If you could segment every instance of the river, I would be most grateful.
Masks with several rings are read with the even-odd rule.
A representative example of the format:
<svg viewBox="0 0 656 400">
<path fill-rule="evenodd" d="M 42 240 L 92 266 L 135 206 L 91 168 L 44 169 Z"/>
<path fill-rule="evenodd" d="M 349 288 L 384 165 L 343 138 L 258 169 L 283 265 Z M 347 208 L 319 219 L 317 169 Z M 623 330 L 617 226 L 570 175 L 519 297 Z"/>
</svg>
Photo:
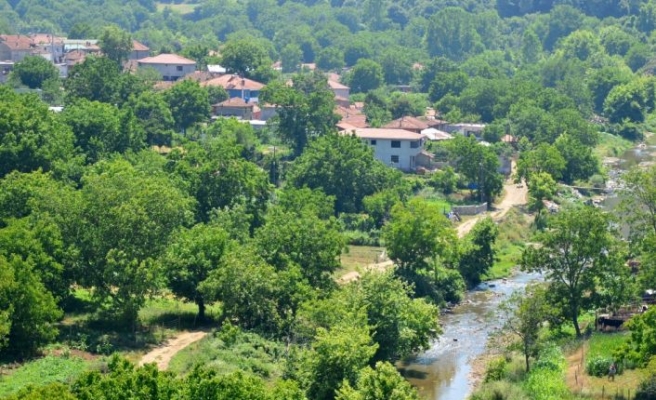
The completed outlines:
<svg viewBox="0 0 656 400">
<path fill-rule="evenodd" d="M 539 275 L 535 274 L 520 273 L 507 280 L 489 281 L 489 290 L 468 292 L 462 303 L 455 307 L 452 314 L 445 314 L 440 318 L 443 332 L 439 339 L 434 341 L 430 349 L 412 359 L 397 363 L 398 370 L 419 390 L 421 398 L 428 400 L 465 400 L 471 390 L 471 360 L 484 353 L 489 335 L 501 326 L 496 314 L 499 303 L 515 291 L 523 289 L 529 282 L 539 279 Z"/>
<path fill-rule="evenodd" d="M 501 326 L 496 314 L 499 303 L 515 291 L 523 289 L 529 282 L 539 279 L 539 275 L 520 273 L 506 280 L 489 281 L 490 290 L 469 292 L 463 302 L 454 309 L 453 314 L 447 314 L 440 317 L 443 333 L 439 339 L 433 342 L 430 349 L 412 359 L 397 363 L 397 368 L 419 391 L 422 398 L 426 400 L 465 400 L 471 392 L 472 360 L 484 353 L 490 334 Z M 609 180 L 617 184 L 622 172 L 634 166 L 653 161 L 656 154 L 656 145 L 647 147 L 630 149 L 621 156 L 609 172 Z M 607 209 L 613 209 L 620 200 L 615 196 L 609 195 L 601 205 Z"/>
</svg>

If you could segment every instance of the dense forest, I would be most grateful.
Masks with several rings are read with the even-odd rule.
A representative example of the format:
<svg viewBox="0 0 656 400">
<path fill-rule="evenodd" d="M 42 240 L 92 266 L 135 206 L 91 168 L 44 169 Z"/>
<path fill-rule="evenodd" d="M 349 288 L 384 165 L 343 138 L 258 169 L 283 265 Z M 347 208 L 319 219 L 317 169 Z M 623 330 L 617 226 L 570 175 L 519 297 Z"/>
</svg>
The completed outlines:
<svg viewBox="0 0 656 400">
<path fill-rule="evenodd" d="M 310 399 L 314 400 L 417 399 L 418 395 L 393 364 L 426 348 L 440 335 L 439 308 L 459 302 L 466 291 L 498 273 L 503 227 L 487 217 L 460 238 L 446 208 L 456 204 L 492 204 L 503 194 L 504 178 L 499 172 L 500 159 L 516 159 L 515 181 L 527 184 L 530 197 L 525 212 L 535 219 L 513 262 L 529 271 L 544 271 L 549 290 L 531 288 L 509 308 L 523 343 L 526 368 L 551 348 L 537 344 L 543 322 L 561 334 L 565 325 L 577 339 L 586 333 L 581 321 L 595 307 L 619 307 L 655 287 L 654 170 L 627 173 L 626 182 L 633 195 L 622 211 L 623 220 L 572 201 L 556 216 L 546 211 L 545 202 L 558 199 L 558 184 L 603 188 L 608 174 L 599 156 L 617 155 L 618 150 L 598 151 L 605 141 L 640 142 L 654 125 L 656 81 L 653 77 L 656 18 L 656 1 L 565 0 L 337 1 L 212 0 L 201 2 L 0 0 L 0 34 L 52 33 L 70 38 L 98 39 L 103 55 L 90 55 L 61 81 L 54 66 L 39 57 L 27 57 L 16 65 L 6 85 L 0 85 L 0 361 L 12 370 L 7 381 L 0 377 L 0 395 L 15 399 Z M 426 150 L 446 167 L 427 175 L 403 173 L 376 159 L 372 148 L 353 135 L 336 135 L 335 99 L 323 72 L 335 72 L 351 89 L 350 104 L 361 103 L 369 126 L 381 126 L 402 116 L 422 116 L 431 108 L 445 121 L 486 124 L 480 138 L 459 136 L 444 143 L 429 143 Z M 266 83 L 260 100 L 280 106 L 271 124 L 259 131 L 235 119 L 210 119 L 211 105 L 228 98 L 227 91 L 186 79 L 161 88 L 151 70 L 123 71 L 132 38 L 145 43 L 153 54 L 178 53 L 195 60 L 199 68 L 218 63 L 231 72 Z M 136 354 L 186 328 L 211 332 L 195 349 L 163 372 L 152 365 L 135 367 Z M 339 281 L 350 249 L 366 245 L 384 250 L 394 268 L 366 273 L 352 282 Z M 635 366 L 646 365 L 656 349 L 641 344 L 640 337 L 654 337 L 651 310 L 633 324 L 634 335 L 619 354 Z M 67 368 L 46 366 L 52 374 L 12 386 L 12 378 L 41 362 L 62 362 Z M 645 266 L 633 278 L 623 266 L 628 258 L 639 258 Z M 622 242 L 616 229 L 619 222 L 631 225 L 631 237 Z M 172 315 L 177 328 L 157 331 Z M 537 397 L 530 382 L 521 389 Z M 49 105 L 63 106 L 62 112 L 51 112 Z M 166 312 L 151 316 L 161 303 Z M 301 66 L 316 63 L 315 72 Z"/>
</svg>

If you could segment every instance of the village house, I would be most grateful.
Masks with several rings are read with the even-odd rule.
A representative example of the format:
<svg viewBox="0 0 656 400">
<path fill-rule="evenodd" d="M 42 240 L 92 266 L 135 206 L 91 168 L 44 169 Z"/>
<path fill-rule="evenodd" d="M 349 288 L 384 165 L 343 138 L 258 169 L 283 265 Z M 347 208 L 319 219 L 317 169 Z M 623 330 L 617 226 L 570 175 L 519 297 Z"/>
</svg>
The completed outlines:
<svg viewBox="0 0 656 400">
<path fill-rule="evenodd" d="M 37 49 L 40 55 L 52 62 L 58 64 L 63 62 L 65 52 L 64 47 L 64 38 L 55 36 L 48 34 L 33 34 L 29 36 L 36 50 Z"/>
<path fill-rule="evenodd" d="M 27 56 L 32 54 L 35 50 L 35 46 L 29 36 L 21 35 L 0 35 L 0 61 L 20 62 Z"/>
<path fill-rule="evenodd" d="M 149 57 L 150 55 L 150 48 L 145 45 L 139 42 L 140 41 L 133 40 L 133 45 L 132 50 L 129 56 L 130 61 L 131 60 L 138 60 Z"/>
<path fill-rule="evenodd" d="M 250 102 L 257 103 L 260 91 L 264 88 L 265 85 L 256 81 L 236 75 L 228 74 L 230 75 L 224 75 L 202 83 L 201 86 L 216 86 L 223 87 L 231 98 L 240 98 L 248 103 Z"/>
<path fill-rule="evenodd" d="M 158 71 L 161 74 L 164 81 L 175 81 L 195 71 L 196 67 L 196 62 L 175 54 L 161 54 L 156 56 L 144 58 L 137 61 L 139 67 L 151 67 Z"/>
<path fill-rule="evenodd" d="M 246 103 L 242 98 L 235 97 L 219 103 L 212 105 L 212 115 L 219 117 L 235 117 L 244 120 L 250 120 L 254 119 L 254 113 L 256 105 L 253 103 Z"/>
<path fill-rule="evenodd" d="M 394 129 L 402 129 L 413 132 L 420 133 L 424 130 L 431 128 L 427 122 L 411 116 L 405 116 L 398 119 L 394 120 L 383 126 L 383 128 Z"/>
<path fill-rule="evenodd" d="M 340 134 L 352 134 L 359 138 L 373 149 L 375 158 L 387 165 L 405 171 L 411 171 L 416 169 L 418 165 L 417 158 L 423 150 L 423 146 L 425 139 L 423 135 L 410 131 L 399 129 L 371 128 L 343 130 Z"/>
<path fill-rule="evenodd" d="M 328 81 L 328 85 L 330 89 L 334 93 L 336 98 L 339 99 L 346 99 L 346 101 L 348 101 L 350 94 L 350 88 L 347 86 L 337 81 L 330 79 Z"/>
</svg>

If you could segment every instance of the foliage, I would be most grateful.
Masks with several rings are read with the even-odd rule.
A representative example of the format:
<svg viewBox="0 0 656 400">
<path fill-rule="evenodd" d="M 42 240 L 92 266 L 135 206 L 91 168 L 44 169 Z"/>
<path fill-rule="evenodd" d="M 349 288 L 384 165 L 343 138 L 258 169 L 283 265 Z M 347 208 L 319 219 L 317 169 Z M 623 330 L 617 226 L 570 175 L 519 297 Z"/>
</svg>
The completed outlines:
<svg viewBox="0 0 656 400">
<path fill-rule="evenodd" d="M 228 234 L 218 226 L 209 226 L 202 224 L 198 224 L 188 230 L 183 230 L 174 236 L 171 244 L 167 247 L 166 254 L 162 262 L 164 273 L 167 278 L 168 286 L 175 295 L 196 303 L 198 307 L 198 317 L 201 322 L 205 317 L 205 299 L 200 292 L 200 286 L 214 270 L 222 266 L 222 259 L 228 245 Z"/>
<path fill-rule="evenodd" d="M 194 80 L 186 80 L 175 85 L 163 94 L 167 102 L 177 129 L 184 132 L 189 128 L 195 124 L 207 120 L 210 115 L 210 105 L 208 93 Z"/>
<path fill-rule="evenodd" d="M 0 396 L 3 397 L 14 394 L 16 398 L 22 398 L 20 392 L 30 385 L 36 382 L 40 385 L 44 386 L 55 382 L 66 383 L 75 379 L 87 369 L 89 368 L 89 363 L 77 357 L 48 355 L 46 357 L 27 363 L 8 376 L 4 378 L 0 385 Z M 43 399 L 48 398 L 44 396 Z M 39 399 L 42 397 L 35 397 Z"/>
<path fill-rule="evenodd" d="M 638 389 L 635 394 L 634 400 L 650 400 L 656 398 L 656 376 L 653 375 L 641 383 Z"/>
<path fill-rule="evenodd" d="M 65 162 L 74 161 L 75 154 L 72 133 L 58 118 L 49 111 L 46 104 L 42 102 L 35 95 L 17 95 L 9 87 L 3 86 L 0 91 L 0 178 L 13 171 L 28 172 L 38 170 L 49 171 L 64 167 Z"/>
<path fill-rule="evenodd" d="M 348 77 L 346 78 L 346 82 L 354 93 L 366 93 L 379 87 L 383 84 L 384 80 L 383 69 L 379 64 L 372 60 L 363 58 L 358 61 L 349 73 Z"/>
<path fill-rule="evenodd" d="M 481 281 L 482 276 L 486 275 L 494 264 L 496 251 L 494 246 L 499 232 L 497 225 L 491 218 L 486 218 L 476 223 L 472 230 L 467 234 L 464 240 L 461 244 L 458 268 L 465 281 L 470 288 L 477 286 Z"/>
<path fill-rule="evenodd" d="M 333 132 L 337 117 L 333 112 L 334 104 L 334 95 L 328 87 L 326 78 L 317 73 L 303 73 L 292 76 L 292 88 L 281 82 L 275 82 L 267 86 L 260 95 L 262 101 L 277 105 L 279 108 L 274 118 L 276 129 L 281 138 L 287 142 L 292 148 L 295 156 L 299 156 L 307 146 L 310 140 Z"/>
<path fill-rule="evenodd" d="M 336 400 L 362 400 L 366 399 L 373 400 L 418 400 L 419 396 L 415 390 L 397 371 L 393 365 L 385 362 L 377 362 L 374 368 L 367 367 L 360 372 L 355 388 L 351 386 L 348 382 L 338 391 Z"/>
<path fill-rule="evenodd" d="M 52 79 L 56 79 L 59 77 L 59 73 L 56 67 L 51 62 L 40 56 L 27 56 L 21 61 L 16 64 L 12 71 L 20 81 L 23 84 L 32 89 L 41 88 L 45 82 Z"/>
<path fill-rule="evenodd" d="M 543 271 L 550 286 L 549 290 L 555 297 L 549 301 L 557 301 L 556 307 L 560 307 L 560 302 L 564 302 L 562 310 L 563 316 L 571 321 L 577 336 L 581 336 L 579 321 L 579 314 L 593 305 L 606 305 L 603 300 L 593 295 L 616 274 L 621 274 L 621 249 L 609 228 L 610 216 L 592 207 L 583 206 L 562 210 L 549 220 L 548 230 L 538 235 L 539 247 L 527 247 L 522 257 L 522 269 L 536 271 Z"/>
<path fill-rule="evenodd" d="M 99 47 L 105 56 L 116 63 L 116 67 L 120 69 L 124 63 L 129 57 L 133 47 L 132 39 L 130 34 L 116 26 L 108 26 L 104 28 L 99 40 Z"/>
<path fill-rule="evenodd" d="M 287 175 L 288 183 L 293 186 L 299 188 L 306 186 L 312 189 L 320 189 L 328 195 L 335 197 L 335 212 L 355 212 L 363 209 L 363 199 L 367 196 L 396 185 L 400 176 L 399 172 L 387 167 L 381 162 L 374 158 L 371 148 L 355 136 L 346 136 L 331 134 L 319 138 L 311 142 L 308 147 L 296 161 Z"/>
</svg>

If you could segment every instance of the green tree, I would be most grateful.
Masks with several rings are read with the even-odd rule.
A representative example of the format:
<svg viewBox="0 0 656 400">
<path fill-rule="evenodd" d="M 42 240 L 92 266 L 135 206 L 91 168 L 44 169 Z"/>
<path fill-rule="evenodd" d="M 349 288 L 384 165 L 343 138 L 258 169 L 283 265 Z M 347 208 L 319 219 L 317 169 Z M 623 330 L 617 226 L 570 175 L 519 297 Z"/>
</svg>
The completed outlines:
<svg viewBox="0 0 656 400">
<path fill-rule="evenodd" d="M 175 122 L 168 104 L 162 94 L 150 91 L 145 91 L 137 96 L 130 97 L 126 107 L 132 110 L 137 122 L 143 130 L 145 134 L 145 141 L 147 145 L 170 146 Z"/>
<path fill-rule="evenodd" d="M 504 319 L 504 326 L 521 340 L 521 347 L 525 360 L 526 372 L 528 373 L 530 369 L 530 356 L 537 356 L 539 333 L 543 323 L 548 321 L 551 310 L 549 304 L 547 303 L 546 288 L 538 285 L 529 285 L 522 292 L 516 291 L 505 301 L 501 304 L 502 315 Z"/>
<path fill-rule="evenodd" d="M 84 39 L 93 38 L 97 36 L 93 26 L 87 23 L 82 22 L 78 22 L 73 25 L 68 32 L 67 38 L 72 39 Z"/>
<path fill-rule="evenodd" d="M 429 296 L 435 300 L 439 301 L 443 300 L 442 291 L 448 291 L 452 289 L 439 287 L 436 285 L 442 281 L 440 265 L 452 265 L 456 260 L 458 248 L 456 234 L 449 221 L 442 213 L 440 207 L 420 199 L 414 199 L 405 204 L 397 204 L 392 210 L 390 219 L 383 229 L 383 236 L 389 256 L 397 266 L 396 273 L 404 280 L 415 285 L 415 294 L 419 296 Z"/>
<path fill-rule="evenodd" d="M 137 121 L 129 108 L 123 111 L 112 105 L 84 99 L 80 99 L 79 101 L 66 107 L 61 116 L 64 122 L 71 128 L 76 139 L 76 145 L 86 156 L 88 163 L 93 163 L 114 153 L 122 153 L 128 150 L 137 151 L 145 146 L 143 131 L 136 126 Z"/>
<path fill-rule="evenodd" d="M 59 77 L 59 73 L 56 67 L 49 61 L 43 57 L 39 56 L 26 56 L 23 60 L 15 64 L 12 73 L 19 79 L 21 83 L 32 89 L 41 88 L 44 82 L 50 79 L 56 79 Z"/>
<path fill-rule="evenodd" d="M 195 80 L 186 80 L 175 85 L 164 93 L 165 100 L 166 100 L 174 120 L 176 129 L 185 132 L 189 128 L 198 123 L 209 119 L 210 113 L 210 106 L 208 93 Z"/>
<path fill-rule="evenodd" d="M 171 243 L 168 247 L 162 263 L 168 286 L 175 295 L 184 299 L 195 303 L 198 307 L 198 319 L 203 323 L 205 316 L 206 300 L 200 291 L 200 286 L 214 270 L 221 267 L 224 255 L 228 246 L 228 235 L 223 229 L 217 226 L 198 224 L 190 229 L 181 231 L 175 235 Z"/>
<path fill-rule="evenodd" d="M 229 73 L 234 73 L 250 78 L 254 78 L 258 70 L 265 68 L 270 69 L 272 64 L 266 49 L 260 42 L 250 39 L 232 39 L 227 41 L 221 50 L 221 65 L 225 67 Z"/>
<path fill-rule="evenodd" d="M 94 297 L 101 302 L 111 301 L 111 311 L 127 323 L 135 323 L 139 309 L 144 303 L 147 295 L 156 289 L 159 278 L 159 269 L 156 261 L 163 253 L 170 236 L 177 229 L 188 224 L 192 216 L 193 200 L 174 186 L 164 174 L 137 170 L 126 161 L 118 159 L 97 164 L 83 177 L 82 195 L 84 203 L 79 226 L 81 233 L 80 241 L 81 283 L 95 288 Z"/>
<path fill-rule="evenodd" d="M 537 212 L 536 219 L 536 224 L 540 228 L 542 225 L 542 213 L 545 208 L 544 204 L 544 200 L 551 200 L 557 192 L 557 186 L 556 182 L 551 175 L 545 172 L 539 172 L 534 174 L 533 173 L 531 180 L 527 182 L 529 195 L 529 210 Z"/>
<path fill-rule="evenodd" d="M 525 31 L 522 38 L 522 42 L 521 51 L 522 61 L 527 64 L 534 64 L 538 62 L 542 54 L 542 44 L 538 36 L 535 31 L 530 29 Z"/>
<path fill-rule="evenodd" d="M 604 103 L 608 95 L 614 87 L 626 84 L 631 80 L 632 76 L 631 71 L 625 67 L 606 66 L 599 69 L 595 69 L 591 71 L 588 81 L 588 87 L 592 93 L 595 112 L 603 113 Z"/>
<path fill-rule="evenodd" d="M 569 184 L 573 183 L 577 179 L 587 179 L 599 171 L 599 165 L 598 160 L 592 151 L 592 148 L 582 143 L 577 139 L 569 134 L 563 134 L 555 141 L 555 146 L 565 160 L 565 169 L 563 172 L 563 181 Z"/>
<path fill-rule="evenodd" d="M 6 341 L 6 352 L 21 356 L 31 355 L 42 345 L 51 341 L 56 337 L 57 333 L 54 323 L 62 316 L 62 312 L 57 306 L 54 298 L 41 282 L 31 259 L 23 260 L 18 255 L 12 255 L 8 258 L 0 254 L 0 275 L 3 279 L 0 285 L 0 298 L 4 307 L 0 313 L 0 329 L 6 333 L 0 337 L 0 344 Z"/>
<path fill-rule="evenodd" d="M 458 61 L 462 60 L 468 55 L 481 52 L 484 48 L 480 36 L 476 30 L 475 22 L 471 15 L 462 8 L 454 7 L 446 7 L 432 16 L 426 34 L 425 41 L 429 54 L 433 57 L 440 56 L 444 56 L 450 59 Z"/>
<path fill-rule="evenodd" d="M 458 265 L 458 269 L 469 287 L 474 287 L 480 283 L 482 278 L 494 265 L 496 252 L 494 246 L 496 240 L 499 232 L 497 225 L 490 217 L 478 222 L 468 234 L 464 237 L 464 243 L 461 243 L 461 253 Z"/>
<path fill-rule="evenodd" d="M 563 210 L 549 220 L 548 229 L 538 235 L 539 247 L 529 247 L 524 251 L 521 264 L 523 269 L 531 271 L 543 271 L 550 290 L 562 303 L 560 311 L 564 317 L 571 321 L 577 336 L 581 336 L 579 321 L 580 313 L 593 305 L 595 298 L 594 294 L 603 286 L 606 279 L 613 274 L 618 258 L 619 248 L 613 233 L 609 230 L 610 216 L 593 207 L 582 206 Z"/>
<path fill-rule="evenodd" d="M 630 82 L 626 84 L 614 86 L 608 94 L 604 102 L 604 113 L 612 123 L 619 123 L 626 119 L 633 122 L 643 122 L 646 114 L 652 110 L 654 106 L 654 82 L 652 78 L 644 77 L 639 78 L 635 78 Z"/>
<path fill-rule="evenodd" d="M 256 231 L 255 236 L 262 257 L 271 265 L 280 270 L 288 269 L 292 265 L 298 265 L 302 274 L 313 287 L 324 288 L 329 288 L 333 286 L 332 274 L 340 267 L 339 257 L 346 244 L 345 240 L 339 230 L 337 222 L 334 218 L 323 220 L 308 210 L 297 210 L 293 212 L 285 212 L 274 207 L 267 217 L 265 225 Z"/>
<path fill-rule="evenodd" d="M 338 120 L 338 116 L 334 112 L 334 93 L 328 88 L 326 78 L 319 73 L 301 74 L 292 77 L 292 88 L 281 82 L 275 82 L 267 86 L 262 92 L 260 96 L 263 101 L 279 106 L 277 114 L 274 118 L 276 129 L 282 139 L 291 145 L 295 156 L 299 156 L 306 147 L 311 138 L 323 136 L 334 131 L 334 127 Z"/>
<path fill-rule="evenodd" d="M 290 43 L 284 47 L 281 51 L 280 55 L 282 64 L 282 69 L 283 73 L 287 73 L 294 72 L 298 70 L 300 65 L 303 60 L 303 53 L 301 49 L 298 45 Z"/>
<path fill-rule="evenodd" d="M 566 166 L 566 161 L 555 146 L 544 143 L 540 143 L 535 149 L 523 152 L 520 156 L 517 167 L 517 180 L 525 179 L 528 183 L 535 174 L 546 173 L 550 175 L 555 180 L 561 179 Z"/>
<path fill-rule="evenodd" d="M 328 47 L 320 50 L 317 54 L 316 63 L 319 68 L 325 71 L 337 70 L 341 69 L 344 65 L 344 55 L 338 48 L 334 47 Z"/>
<path fill-rule="evenodd" d="M 393 365 L 387 362 L 378 362 L 373 368 L 367 367 L 360 372 L 356 383 L 353 387 L 348 382 L 339 389 L 336 399 L 339 400 L 420 400 L 416 391 L 408 382 L 405 378 L 401 376 Z"/>
<path fill-rule="evenodd" d="M 490 207 L 493 202 L 495 197 L 500 194 L 503 187 L 503 177 L 497 172 L 500 164 L 498 157 L 492 148 L 480 145 L 473 136 L 467 137 L 457 135 L 454 140 L 450 141 L 450 151 L 455 159 L 454 163 L 456 171 L 461 174 L 472 183 L 475 183 L 478 191 L 480 201 L 486 201 Z"/>
<path fill-rule="evenodd" d="M 133 47 L 132 36 L 127 32 L 114 25 L 111 25 L 104 28 L 99 40 L 99 46 L 104 55 L 111 60 L 115 62 L 119 70 L 122 69 L 122 65 L 129 57 Z"/>
<path fill-rule="evenodd" d="M 83 62 L 72 67 L 67 78 L 64 82 L 67 103 L 72 103 L 82 98 L 92 101 L 97 101 L 106 103 L 115 104 L 119 101 L 120 95 L 121 75 L 114 62 L 107 57 L 87 56 Z"/>
<path fill-rule="evenodd" d="M 34 95 L 18 95 L 10 88 L 3 85 L 0 89 L 0 178 L 13 171 L 28 172 L 40 169 L 47 171 L 64 169 L 66 163 L 75 162 L 74 139 L 72 132 L 55 114 L 48 110 L 48 106 Z"/>
<path fill-rule="evenodd" d="M 312 347 L 313 351 L 309 358 L 310 384 L 308 390 L 309 398 L 320 400 L 331 400 L 335 397 L 336 391 L 345 381 L 352 385 L 356 383 L 359 371 L 369 363 L 377 348 L 369 335 L 369 327 L 361 323 L 363 317 L 353 316 L 354 321 L 345 321 L 327 330 L 320 328 Z"/>
<path fill-rule="evenodd" d="M 381 65 L 370 59 L 360 59 L 355 65 L 349 73 L 346 78 L 347 83 L 350 87 L 353 93 L 366 93 L 379 87 L 384 83 L 384 75 Z"/>
<path fill-rule="evenodd" d="M 395 186 L 399 180 L 400 172 L 387 167 L 379 161 L 374 158 L 372 150 L 357 137 L 331 134 L 312 141 L 305 151 L 295 162 L 287 176 L 288 184 L 297 188 L 308 187 L 312 189 L 320 189 L 328 195 L 335 197 L 335 211 L 339 213 L 344 212 L 355 212 L 363 210 L 363 198 L 381 190 Z"/>
</svg>

